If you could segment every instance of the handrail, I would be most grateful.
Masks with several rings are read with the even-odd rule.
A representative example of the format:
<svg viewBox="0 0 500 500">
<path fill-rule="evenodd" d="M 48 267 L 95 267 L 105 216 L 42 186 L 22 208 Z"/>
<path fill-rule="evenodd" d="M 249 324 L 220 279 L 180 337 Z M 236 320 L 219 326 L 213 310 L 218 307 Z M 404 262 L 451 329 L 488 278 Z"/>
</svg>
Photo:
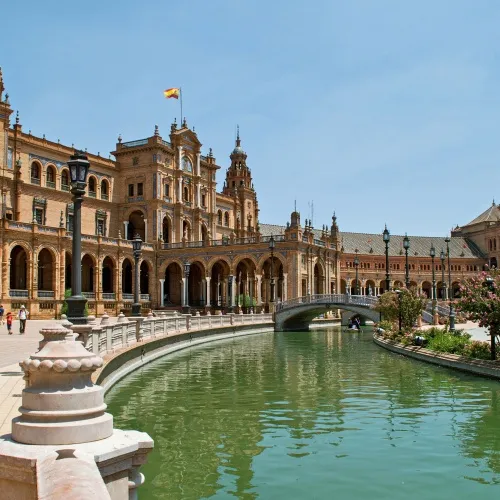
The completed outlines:
<svg viewBox="0 0 500 500">
<path fill-rule="evenodd" d="M 314 294 L 288 300 L 277 304 L 276 309 L 277 312 L 296 307 L 297 305 L 306 304 L 324 303 L 333 304 L 347 304 L 367 307 L 371 307 L 377 304 L 378 298 L 373 296 L 361 295 L 339 294 Z"/>
</svg>

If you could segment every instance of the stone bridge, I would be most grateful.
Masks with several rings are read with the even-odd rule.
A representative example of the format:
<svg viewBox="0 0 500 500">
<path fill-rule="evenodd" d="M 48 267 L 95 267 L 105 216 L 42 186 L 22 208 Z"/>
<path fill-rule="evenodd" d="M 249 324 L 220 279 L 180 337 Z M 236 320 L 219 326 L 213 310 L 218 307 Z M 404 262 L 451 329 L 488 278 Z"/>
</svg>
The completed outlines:
<svg viewBox="0 0 500 500">
<path fill-rule="evenodd" d="M 339 294 L 321 294 L 317 295 L 310 295 L 289 300 L 277 304 L 275 312 L 275 331 L 296 330 L 308 330 L 310 324 L 312 319 L 330 310 L 339 309 L 343 310 L 342 319 L 342 324 L 347 324 L 348 319 L 354 315 L 358 315 L 366 319 L 376 322 L 380 321 L 380 314 L 372 308 L 378 303 L 378 297 L 361 295 Z M 422 312 L 422 319 L 430 324 L 432 321 L 432 316 L 428 310 Z"/>
</svg>

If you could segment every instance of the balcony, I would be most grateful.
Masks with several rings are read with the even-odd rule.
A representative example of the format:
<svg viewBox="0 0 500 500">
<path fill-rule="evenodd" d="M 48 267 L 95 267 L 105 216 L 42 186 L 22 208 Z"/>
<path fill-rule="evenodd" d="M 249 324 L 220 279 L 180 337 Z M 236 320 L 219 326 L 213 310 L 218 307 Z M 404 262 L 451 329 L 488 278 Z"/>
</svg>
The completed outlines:
<svg viewBox="0 0 500 500">
<path fill-rule="evenodd" d="M 44 290 L 38 290 L 37 293 L 37 297 L 40 298 L 48 298 L 52 299 L 55 297 L 55 293 L 54 291 Z"/>
<path fill-rule="evenodd" d="M 39 185 L 41 184 L 40 182 L 40 178 L 32 177 L 31 178 L 31 184 Z"/>
<path fill-rule="evenodd" d="M 46 183 L 46 187 L 50 188 L 55 189 L 56 185 L 55 182 L 51 181 L 48 181 L 47 179 Z"/>
<path fill-rule="evenodd" d="M 28 290 L 15 289 L 11 289 L 9 292 L 9 296 L 11 297 L 22 298 L 28 298 Z"/>
<path fill-rule="evenodd" d="M 92 198 L 96 198 L 96 192 L 94 191 L 89 191 L 88 193 L 88 197 Z"/>
<path fill-rule="evenodd" d="M 113 302 L 116 298 L 116 294 L 115 293 L 107 292 L 103 292 L 102 295 L 103 300 L 113 300 Z"/>
<path fill-rule="evenodd" d="M 82 292 L 82 294 L 85 298 L 90 299 L 91 299 L 95 300 L 96 296 L 95 292 Z"/>
<path fill-rule="evenodd" d="M 148 294 L 140 294 L 140 301 L 147 302 L 151 301 L 150 300 L 150 295 Z"/>
<path fill-rule="evenodd" d="M 61 190 L 64 191 L 69 192 L 70 190 L 70 185 L 68 184 L 61 184 Z"/>
<path fill-rule="evenodd" d="M 124 301 L 132 301 L 133 299 L 133 294 L 131 293 L 122 293 L 122 297 Z"/>
<path fill-rule="evenodd" d="M 107 201 L 109 200 L 109 197 L 107 193 L 101 193 L 101 199 Z"/>
</svg>

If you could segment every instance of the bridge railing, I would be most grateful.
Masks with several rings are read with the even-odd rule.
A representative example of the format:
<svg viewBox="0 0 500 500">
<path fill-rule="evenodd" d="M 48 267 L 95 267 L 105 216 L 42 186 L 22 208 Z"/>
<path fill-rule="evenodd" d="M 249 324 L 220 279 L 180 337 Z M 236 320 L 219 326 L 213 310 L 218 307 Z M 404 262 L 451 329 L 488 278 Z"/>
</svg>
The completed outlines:
<svg viewBox="0 0 500 500">
<path fill-rule="evenodd" d="M 296 307 L 305 304 L 349 304 L 367 307 L 371 307 L 378 302 L 378 298 L 373 296 L 342 294 L 313 294 L 288 300 L 277 304 L 276 307 L 276 311 L 278 312 Z"/>
</svg>

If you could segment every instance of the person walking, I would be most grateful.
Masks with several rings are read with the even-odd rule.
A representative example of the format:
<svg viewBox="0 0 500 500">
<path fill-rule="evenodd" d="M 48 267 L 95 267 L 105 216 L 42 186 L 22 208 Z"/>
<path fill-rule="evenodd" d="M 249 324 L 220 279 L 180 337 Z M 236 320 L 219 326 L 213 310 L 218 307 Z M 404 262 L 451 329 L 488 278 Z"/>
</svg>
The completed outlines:
<svg viewBox="0 0 500 500">
<path fill-rule="evenodd" d="M 25 332 L 26 321 L 29 315 L 29 314 L 24 305 L 21 305 L 21 307 L 19 311 L 18 316 L 20 323 L 20 334 L 24 334 Z"/>
<path fill-rule="evenodd" d="M 0 305 L 0 325 L 3 325 L 4 323 L 4 313 L 5 311 L 3 305 Z"/>
<path fill-rule="evenodd" d="M 10 335 L 12 335 L 12 329 L 13 317 L 11 312 L 8 312 L 6 316 L 6 323 L 9 336 Z"/>
</svg>

